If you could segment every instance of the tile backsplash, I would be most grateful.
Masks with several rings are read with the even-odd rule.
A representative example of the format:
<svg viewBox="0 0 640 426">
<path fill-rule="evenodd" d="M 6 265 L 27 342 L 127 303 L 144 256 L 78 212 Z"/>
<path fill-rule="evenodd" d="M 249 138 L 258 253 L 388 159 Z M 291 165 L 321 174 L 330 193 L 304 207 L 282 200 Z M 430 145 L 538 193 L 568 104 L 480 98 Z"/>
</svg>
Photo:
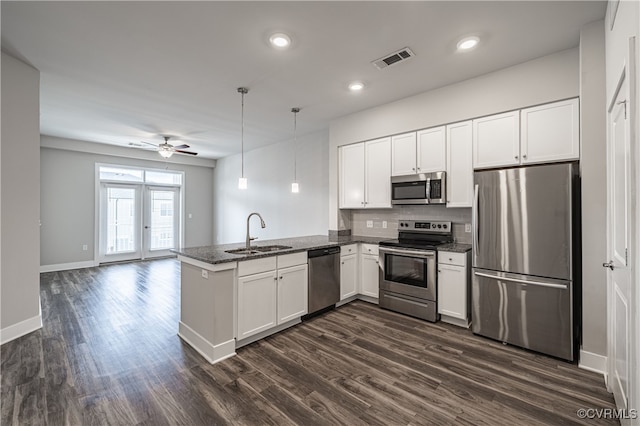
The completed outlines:
<svg viewBox="0 0 640 426">
<path fill-rule="evenodd" d="M 435 220 L 452 221 L 453 235 L 455 241 L 461 243 L 471 243 L 471 233 L 465 232 L 465 224 L 471 224 L 472 211 L 471 208 L 447 208 L 443 205 L 423 205 L 417 206 L 408 205 L 404 206 L 395 206 L 390 209 L 375 209 L 351 210 L 351 227 L 353 235 L 396 238 L 398 234 L 398 221 L 403 219 L 412 220 Z M 367 221 L 371 221 L 374 226 L 371 228 L 367 227 Z M 387 221 L 387 228 L 383 228 L 383 221 Z"/>
</svg>

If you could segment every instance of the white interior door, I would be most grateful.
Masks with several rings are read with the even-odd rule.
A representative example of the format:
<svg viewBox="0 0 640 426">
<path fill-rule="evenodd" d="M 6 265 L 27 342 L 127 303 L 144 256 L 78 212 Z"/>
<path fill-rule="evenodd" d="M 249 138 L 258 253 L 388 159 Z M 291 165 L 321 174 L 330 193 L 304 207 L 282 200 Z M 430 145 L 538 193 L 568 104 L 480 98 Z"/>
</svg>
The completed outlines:
<svg viewBox="0 0 640 426">
<path fill-rule="evenodd" d="M 108 262 L 132 260 L 141 258 L 141 220 L 142 216 L 141 185 L 102 183 L 100 190 L 100 227 L 99 250 L 100 262 Z"/>
<path fill-rule="evenodd" d="M 632 233 L 635 210 L 632 192 L 636 189 L 633 180 L 633 164 L 631 160 L 631 140 L 629 83 L 627 73 L 623 73 L 617 92 L 610 105 L 608 116 L 609 139 L 608 144 L 608 166 L 607 171 L 609 207 L 608 212 L 608 252 L 610 257 L 604 266 L 610 269 L 607 276 L 608 294 L 608 388 L 613 392 L 618 409 L 629 409 L 632 375 L 637 367 L 631 357 L 633 346 L 638 338 L 633 331 L 632 323 L 635 307 L 632 297 L 632 247 Z"/>
<path fill-rule="evenodd" d="M 144 258 L 166 256 L 171 254 L 169 250 L 179 246 L 179 215 L 180 211 L 179 196 L 179 189 L 175 187 L 163 187 L 147 186 L 145 192 L 145 197 L 143 210 L 145 211 L 143 238 Z"/>
</svg>

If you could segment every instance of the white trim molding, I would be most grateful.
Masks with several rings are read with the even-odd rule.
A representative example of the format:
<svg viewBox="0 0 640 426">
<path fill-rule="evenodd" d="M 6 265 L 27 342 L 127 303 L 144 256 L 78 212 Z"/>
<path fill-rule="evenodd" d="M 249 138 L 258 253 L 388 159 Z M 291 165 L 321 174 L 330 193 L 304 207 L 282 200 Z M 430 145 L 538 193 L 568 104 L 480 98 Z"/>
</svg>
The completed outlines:
<svg viewBox="0 0 640 426">
<path fill-rule="evenodd" d="M 214 345 L 198 333 L 181 321 L 179 321 L 179 327 L 178 336 L 186 342 L 206 359 L 209 363 L 213 364 L 236 355 L 235 349 L 236 343 L 235 339 L 233 339 Z"/>
<path fill-rule="evenodd" d="M 0 343 L 1 345 L 30 333 L 39 329 L 43 327 L 42 320 L 42 315 L 41 314 L 12 325 L 4 328 L 0 330 Z"/>
<path fill-rule="evenodd" d="M 68 270 L 88 268 L 98 266 L 94 260 L 89 261 L 76 262 L 60 264 L 46 265 L 41 265 L 40 269 L 40 273 L 49 272 L 63 271 Z"/>
<path fill-rule="evenodd" d="M 607 356 L 605 356 L 581 350 L 580 355 L 579 368 L 601 374 L 606 377 Z"/>
</svg>

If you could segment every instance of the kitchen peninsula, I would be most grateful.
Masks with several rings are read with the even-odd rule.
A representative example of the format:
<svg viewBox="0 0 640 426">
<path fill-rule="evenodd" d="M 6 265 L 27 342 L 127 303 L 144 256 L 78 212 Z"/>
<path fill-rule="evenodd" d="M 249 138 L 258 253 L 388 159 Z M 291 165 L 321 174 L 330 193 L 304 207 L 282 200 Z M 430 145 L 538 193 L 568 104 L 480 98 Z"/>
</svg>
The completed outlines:
<svg viewBox="0 0 640 426">
<path fill-rule="evenodd" d="M 316 235 L 312 236 L 261 241 L 260 245 L 252 246 L 252 253 L 234 254 L 228 251 L 241 251 L 247 247 L 240 243 L 189 248 L 174 250 L 181 264 L 181 314 L 178 333 L 181 338 L 206 358 L 209 362 L 214 363 L 235 355 L 235 349 L 301 322 L 302 315 L 306 314 L 307 298 L 307 250 L 362 244 L 376 244 L 383 238 L 358 236 L 334 237 Z M 278 247 L 269 251 L 257 251 L 271 247 Z"/>
</svg>

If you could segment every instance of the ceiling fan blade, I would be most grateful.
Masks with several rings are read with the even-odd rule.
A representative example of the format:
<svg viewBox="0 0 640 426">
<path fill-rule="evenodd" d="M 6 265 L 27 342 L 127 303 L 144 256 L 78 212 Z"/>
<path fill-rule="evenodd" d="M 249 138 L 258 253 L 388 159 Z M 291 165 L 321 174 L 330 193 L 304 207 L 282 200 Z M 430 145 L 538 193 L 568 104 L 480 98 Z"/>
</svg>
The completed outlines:
<svg viewBox="0 0 640 426">
<path fill-rule="evenodd" d="M 190 146 L 186 144 L 181 144 L 183 145 L 174 146 L 175 149 L 183 149 L 190 148 Z"/>
<path fill-rule="evenodd" d="M 182 154 L 195 155 L 199 155 L 195 152 L 193 152 L 181 150 L 175 150 L 174 152 Z"/>
<path fill-rule="evenodd" d="M 153 146 L 157 148 L 158 146 L 159 145 L 155 143 L 151 143 L 144 141 L 139 141 L 142 143 Z"/>
</svg>

